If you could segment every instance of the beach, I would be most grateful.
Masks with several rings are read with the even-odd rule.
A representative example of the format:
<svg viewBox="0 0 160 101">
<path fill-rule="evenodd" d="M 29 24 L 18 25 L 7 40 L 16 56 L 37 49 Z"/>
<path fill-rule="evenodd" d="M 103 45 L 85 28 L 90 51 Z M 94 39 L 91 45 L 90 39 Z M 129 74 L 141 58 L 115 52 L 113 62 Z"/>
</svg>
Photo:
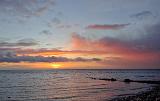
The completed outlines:
<svg viewBox="0 0 160 101">
<path fill-rule="evenodd" d="M 116 98 L 109 101 L 160 101 L 160 85 L 157 85 L 155 86 L 151 89 L 147 89 L 149 90 L 145 92 L 140 92 L 137 94 L 131 96 L 127 96 Z"/>
<path fill-rule="evenodd" d="M 111 100 L 108 101 L 160 101 L 160 81 L 143 80 L 135 80 L 125 79 L 122 81 L 118 81 L 120 82 L 131 83 L 135 82 L 139 83 L 154 84 L 156 84 L 151 87 L 153 88 L 150 88 L 145 91 L 139 92 L 133 95 L 120 95 L 120 96 L 115 98 Z M 91 77 L 90 79 L 99 80 L 109 81 L 114 82 L 118 80 L 114 78 L 95 78 Z"/>
</svg>

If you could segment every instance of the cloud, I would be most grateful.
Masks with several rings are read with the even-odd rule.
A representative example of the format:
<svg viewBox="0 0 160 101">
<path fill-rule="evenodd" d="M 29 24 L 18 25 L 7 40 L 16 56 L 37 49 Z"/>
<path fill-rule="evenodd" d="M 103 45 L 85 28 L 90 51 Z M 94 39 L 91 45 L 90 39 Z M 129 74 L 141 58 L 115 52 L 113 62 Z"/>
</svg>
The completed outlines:
<svg viewBox="0 0 160 101">
<path fill-rule="evenodd" d="M 15 47 L 11 48 L 12 47 L 8 48 L 9 47 L 5 48 L 1 47 L 0 49 L 1 53 L 3 51 L 9 52 L 7 51 L 12 52 L 14 52 L 21 56 L 21 55 L 36 56 L 40 56 L 38 55 L 43 56 L 51 56 L 55 55 L 56 56 L 71 55 L 79 56 L 80 54 L 80 56 L 84 55 L 82 56 L 87 55 L 94 55 L 99 54 L 104 55 L 102 54 L 107 54 L 107 52 L 105 51 L 98 51 L 92 50 L 94 51 L 90 50 L 92 51 L 82 50 L 68 50 L 52 49 L 46 49 L 44 48 L 36 49 L 24 48 L 26 49 L 20 48 L 13 48 Z"/>
<path fill-rule="evenodd" d="M 4 14 L 8 14 L 14 16 L 18 16 L 27 18 L 33 16 L 38 16 L 42 14 L 50 8 L 50 6 L 54 4 L 53 0 L 0 0 L 0 12 Z"/>
<path fill-rule="evenodd" d="M 8 42 L 4 41 L 0 42 L 0 47 L 13 47 L 26 46 L 33 46 L 38 45 L 38 42 L 33 39 L 29 38 L 31 39 L 23 39 L 19 40 L 16 42 Z"/>
<path fill-rule="evenodd" d="M 153 69 L 157 68 L 158 69 L 160 65 L 158 55 L 156 58 L 155 56 L 148 58 L 148 56 L 142 55 L 139 60 L 139 56 L 134 56 L 138 58 L 134 58 L 134 60 L 132 56 L 132 59 L 129 59 L 125 57 L 112 57 L 108 58 L 108 56 L 105 60 L 101 61 L 101 64 L 105 65 L 112 68 L 112 69 L 115 68 L 117 69 L 119 67 L 123 68 L 127 68 L 129 67 L 135 69 L 144 69 L 148 68 Z M 141 57 L 145 56 L 144 57 L 144 58 Z"/>
<path fill-rule="evenodd" d="M 160 24 L 158 21 L 158 23 L 151 25 L 150 26 L 145 28 L 147 34 L 144 35 L 140 38 L 142 39 L 136 40 L 135 40 L 134 44 L 137 45 L 137 49 L 139 46 L 139 49 L 152 51 L 155 52 L 160 52 L 160 44 L 159 46 L 160 42 Z"/>
<path fill-rule="evenodd" d="M 68 29 L 73 27 L 77 27 L 79 25 L 77 24 L 72 25 L 63 23 L 59 18 L 56 17 L 50 21 L 47 25 L 49 26 L 47 27 L 53 28 L 54 27 L 60 29 Z"/>
<path fill-rule="evenodd" d="M 71 46 L 73 49 L 80 50 L 84 50 L 89 51 L 93 50 L 98 51 L 103 51 L 112 52 L 116 51 L 114 49 L 122 48 L 120 49 L 126 49 L 126 47 L 124 47 L 129 45 L 121 40 L 114 38 L 106 37 L 96 40 L 94 40 L 88 39 L 79 35 L 75 33 L 72 34 L 72 39 Z"/>
<path fill-rule="evenodd" d="M 131 18 L 135 18 L 141 20 L 147 18 L 154 18 L 155 17 L 152 12 L 148 11 L 144 11 L 140 12 L 136 14 L 131 15 Z"/>
<path fill-rule="evenodd" d="M 44 31 L 40 32 L 40 34 L 50 36 L 48 35 L 52 35 L 52 34 L 49 30 L 42 30 Z"/>
<path fill-rule="evenodd" d="M 96 62 L 100 63 L 101 64 L 118 67 L 122 66 L 135 67 L 133 66 L 139 67 L 137 66 L 144 67 L 150 66 L 152 67 L 156 66 L 156 67 L 160 66 L 160 45 L 159 47 L 160 39 L 160 33 L 159 35 L 160 29 L 160 23 L 158 22 L 156 23 L 144 28 L 146 33 L 142 35 L 136 39 L 132 40 L 127 40 L 122 38 L 116 37 L 108 37 L 106 36 L 102 38 L 93 40 L 94 39 L 89 39 L 80 35 L 76 33 L 72 33 L 71 43 L 71 47 L 69 50 L 51 49 L 29 49 L 9 47 L 1 47 L 0 50 L 1 54 L 0 55 L 1 59 L 2 57 L 1 61 L 5 61 L 26 62 L 32 62 L 32 61 L 36 62 L 40 61 L 42 62 L 63 61 L 67 62 L 68 61 L 82 61 L 80 62 L 87 61 L 92 61 L 97 60 Z M 100 59 L 92 58 L 88 59 L 84 58 L 79 58 L 79 56 L 81 56 L 85 57 L 86 55 L 90 57 L 94 57 L 96 54 L 96 57 L 100 57 Z M 72 58 L 60 57 L 63 56 L 71 56 L 76 57 L 78 58 L 70 59 Z M 110 58 L 102 58 L 108 56 L 112 57 Z M 5 52 L 9 52 L 10 53 L 5 53 Z M 7 54 L 8 55 L 3 55 L 3 54 Z M 57 57 L 52 57 L 52 56 L 56 56 Z M 15 53 L 17 54 L 12 54 Z"/>
<path fill-rule="evenodd" d="M 73 26 L 71 25 L 61 25 L 57 26 L 57 28 L 71 28 Z"/>
<path fill-rule="evenodd" d="M 49 25 L 47 26 L 52 28 L 53 26 L 57 26 L 61 24 L 62 23 L 60 19 L 58 17 L 54 17 L 47 25 Z"/>
<path fill-rule="evenodd" d="M 23 62 L 81 62 L 96 61 L 100 61 L 100 59 L 96 58 L 87 59 L 85 58 L 78 57 L 73 59 L 64 57 L 57 57 L 53 56 L 49 57 L 39 56 L 24 56 L 26 55 L 21 56 L 17 56 L 16 53 L 12 52 L 4 52 L 4 51 L 2 52 L 1 50 L 0 55 L 0 62 L 16 63 Z"/>
<path fill-rule="evenodd" d="M 29 39 L 23 39 L 19 40 L 16 44 L 18 45 L 16 46 L 31 46 L 38 45 L 38 42 L 36 40 L 29 38 L 31 39 L 27 38 Z"/>
<path fill-rule="evenodd" d="M 0 37 L 0 42 L 6 41 L 9 40 L 8 38 Z"/>
<path fill-rule="evenodd" d="M 149 28 L 151 28 L 152 29 L 148 29 L 150 33 L 139 39 L 133 40 L 126 40 L 115 38 L 108 37 L 104 37 L 100 39 L 94 40 L 88 39 L 79 35 L 75 33 L 72 36 L 72 45 L 71 45 L 73 50 L 92 51 L 97 51 L 102 52 L 104 53 L 103 56 L 108 55 L 114 56 L 118 56 L 118 58 L 109 59 L 104 59 L 104 63 L 107 65 L 108 64 L 110 64 L 118 66 L 124 66 L 124 65 L 128 66 L 128 67 L 137 65 L 138 66 L 160 66 L 160 46 L 159 48 L 160 39 L 158 29 L 158 25 L 156 25 L 154 26 Z M 156 26 L 157 26 L 157 28 L 155 27 Z M 96 53 L 99 54 L 98 52 Z"/>
<path fill-rule="evenodd" d="M 78 24 L 68 24 L 63 22 L 60 18 L 61 17 L 55 17 L 51 20 L 49 20 L 51 21 L 47 23 L 47 25 L 49 28 L 53 28 L 53 27 L 61 29 L 67 29 L 76 27 L 80 27 L 80 25 Z"/>
<path fill-rule="evenodd" d="M 128 26 L 129 25 L 131 24 L 115 24 L 111 25 L 105 24 L 103 25 L 95 24 L 93 25 L 89 25 L 85 28 L 87 29 L 91 29 L 100 30 L 117 30 L 122 29 Z"/>
<path fill-rule="evenodd" d="M 160 50 L 160 44 L 159 46 L 160 40 L 160 23 L 158 22 L 155 24 L 148 25 L 146 28 L 145 26 L 144 30 L 145 34 L 142 35 L 135 39 L 131 40 L 123 39 L 123 34 L 122 37 L 110 37 L 106 36 L 97 40 L 94 40 L 88 39 L 79 35 L 80 34 L 74 33 L 72 35 L 72 41 L 71 43 L 73 48 L 76 49 L 93 50 L 102 50 L 113 51 L 111 52 L 117 51 L 114 49 L 121 49 L 118 51 L 123 50 L 127 50 L 139 52 L 159 52 Z"/>
</svg>

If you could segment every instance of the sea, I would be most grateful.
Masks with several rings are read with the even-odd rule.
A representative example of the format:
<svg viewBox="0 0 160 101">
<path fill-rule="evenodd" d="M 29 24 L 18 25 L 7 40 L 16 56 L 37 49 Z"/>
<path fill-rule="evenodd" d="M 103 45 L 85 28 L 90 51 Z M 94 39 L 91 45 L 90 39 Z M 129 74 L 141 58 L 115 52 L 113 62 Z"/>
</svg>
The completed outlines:
<svg viewBox="0 0 160 101">
<path fill-rule="evenodd" d="M 107 69 L 99 69 L 91 70 L 83 69 L 75 70 L 71 69 L 73 70 L 0 70 L 0 101 L 107 101 L 117 97 L 120 97 L 128 95 L 132 95 L 136 94 L 140 92 L 146 91 L 150 89 L 155 85 L 153 84 L 139 83 L 133 82 L 129 83 L 121 82 L 125 79 L 140 80 L 160 80 L 160 70 L 133 70 L 119 69 L 115 70 Z M 114 78 L 118 80 L 116 81 L 108 81 L 96 79 L 90 79 L 93 78 Z"/>
</svg>

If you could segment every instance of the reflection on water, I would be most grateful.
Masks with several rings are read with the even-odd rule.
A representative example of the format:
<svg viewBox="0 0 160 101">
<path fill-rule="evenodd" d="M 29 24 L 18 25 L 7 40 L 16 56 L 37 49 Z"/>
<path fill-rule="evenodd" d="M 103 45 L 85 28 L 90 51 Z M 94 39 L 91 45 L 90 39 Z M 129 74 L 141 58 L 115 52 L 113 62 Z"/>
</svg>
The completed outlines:
<svg viewBox="0 0 160 101">
<path fill-rule="evenodd" d="M 5 70 L 7 71 L 0 71 L 0 101 L 72 101 L 101 101 L 113 98 L 117 96 L 122 96 L 128 94 L 134 94 L 140 91 L 142 91 L 147 89 L 152 85 L 137 83 L 131 83 L 127 84 L 122 82 L 117 81 L 113 82 L 100 80 L 94 80 L 86 77 L 94 77 L 101 78 L 99 77 L 108 78 L 115 78 L 119 80 L 122 80 L 126 78 L 133 79 L 138 80 L 136 79 L 145 80 L 158 80 L 160 77 L 160 71 L 158 70 L 47 70 L 49 71 L 41 70 L 9 70 L 11 71 Z"/>
</svg>

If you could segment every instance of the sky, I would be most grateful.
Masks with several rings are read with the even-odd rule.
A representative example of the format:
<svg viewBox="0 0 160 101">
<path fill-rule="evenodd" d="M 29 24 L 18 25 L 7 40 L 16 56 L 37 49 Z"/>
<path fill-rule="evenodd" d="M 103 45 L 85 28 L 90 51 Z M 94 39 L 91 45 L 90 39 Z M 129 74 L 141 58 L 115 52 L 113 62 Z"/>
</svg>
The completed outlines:
<svg viewBox="0 0 160 101">
<path fill-rule="evenodd" d="M 160 69 L 160 5 L 160 0 L 0 0 L 0 69 Z"/>
</svg>

